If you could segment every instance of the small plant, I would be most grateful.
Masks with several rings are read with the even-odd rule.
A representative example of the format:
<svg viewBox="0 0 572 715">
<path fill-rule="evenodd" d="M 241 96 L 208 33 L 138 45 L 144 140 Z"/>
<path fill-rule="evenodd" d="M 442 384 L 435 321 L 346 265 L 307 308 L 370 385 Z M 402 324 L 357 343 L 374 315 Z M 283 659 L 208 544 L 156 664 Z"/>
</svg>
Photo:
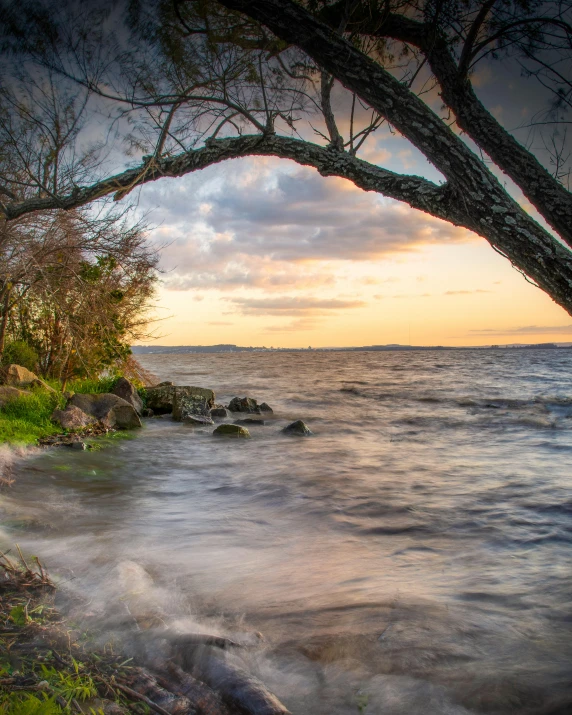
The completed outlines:
<svg viewBox="0 0 572 715">
<path fill-rule="evenodd" d="M 0 695 L 0 715 L 61 715 L 65 712 L 56 700 L 56 696 L 43 693 L 36 695 L 30 693 L 14 692 Z"/>
<path fill-rule="evenodd" d="M 36 370 L 38 361 L 38 353 L 24 341 L 14 341 L 5 346 L 2 356 L 2 362 L 4 365 L 15 364 L 22 366 L 33 372 Z"/>
<path fill-rule="evenodd" d="M 80 670 L 83 666 L 72 657 L 73 673 L 65 672 L 47 666 L 41 663 L 41 672 L 37 674 L 52 687 L 52 689 L 69 703 L 73 700 L 83 701 L 96 696 L 97 692 L 94 682 L 90 675 L 81 673 Z"/>
<path fill-rule="evenodd" d="M 364 715 L 366 711 L 369 701 L 369 695 L 366 693 L 358 692 L 357 697 L 357 701 L 358 711 L 360 715 Z"/>
</svg>

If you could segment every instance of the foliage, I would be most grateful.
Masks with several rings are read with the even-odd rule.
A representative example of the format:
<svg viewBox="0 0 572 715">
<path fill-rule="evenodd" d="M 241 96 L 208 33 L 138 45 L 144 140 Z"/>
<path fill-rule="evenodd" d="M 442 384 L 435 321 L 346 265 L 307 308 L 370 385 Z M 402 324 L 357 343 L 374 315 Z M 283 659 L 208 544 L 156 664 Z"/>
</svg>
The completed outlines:
<svg viewBox="0 0 572 715">
<path fill-rule="evenodd" d="M 0 303 L 0 354 L 5 334 L 13 341 L 4 349 L 5 355 L 20 355 L 37 369 L 42 376 L 60 380 L 64 384 L 72 378 L 96 377 L 104 370 L 124 364 L 130 354 L 129 342 L 146 334 L 147 314 L 154 291 L 157 256 L 148 244 L 142 225 L 130 225 L 125 215 L 108 213 L 95 218 L 72 212 L 68 214 L 58 213 L 51 217 L 42 216 L 0 230 L 0 298 L 5 298 Z"/>
<path fill-rule="evenodd" d="M 38 354 L 32 347 L 22 340 L 15 340 L 6 345 L 2 354 L 2 362 L 5 364 L 15 364 L 23 366 L 33 372 L 37 369 L 38 359 Z"/>
<path fill-rule="evenodd" d="M 23 692 L 11 692 L 0 695 L 0 715 L 60 715 L 65 712 L 56 700 L 56 696 L 45 693 L 35 694 Z"/>
</svg>

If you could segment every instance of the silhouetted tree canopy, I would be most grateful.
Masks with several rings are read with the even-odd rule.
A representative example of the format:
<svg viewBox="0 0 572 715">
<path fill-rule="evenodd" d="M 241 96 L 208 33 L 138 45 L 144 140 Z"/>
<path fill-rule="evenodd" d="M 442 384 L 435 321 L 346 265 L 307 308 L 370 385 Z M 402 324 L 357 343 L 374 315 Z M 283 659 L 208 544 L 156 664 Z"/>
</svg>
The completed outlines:
<svg viewBox="0 0 572 715">
<path fill-rule="evenodd" d="M 340 176 L 369 191 L 375 191 L 477 233 L 572 315 L 572 208 L 566 139 L 571 95 L 571 4 L 490 0 L 485 2 L 344 0 L 293 2 L 289 0 L 168 0 L 106 4 L 37 2 L 17 4 L 4 0 L 3 29 L 5 75 L 0 116 L 0 208 L 7 221 L 38 210 L 72 209 L 111 194 L 118 201 L 139 185 L 166 176 L 180 176 L 227 159 L 252 155 L 274 155 L 316 168 L 323 176 Z M 359 157 L 382 124 L 406 138 L 440 172 L 442 182 L 394 172 Z M 498 68 L 524 86 L 535 111 L 517 127 L 503 126 L 479 96 L 475 80 L 484 69 Z M 104 153 L 113 135 L 133 158 L 132 169 L 111 173 Z M 552 230 L 546 229 L 523 209 L 499 179 L 504 171 Z M 101 116 L 108 118 L 106 143 L 81 139 Z M 47 87 L 57 86 L 56 101 L 46 102 Z"/>
</svg>

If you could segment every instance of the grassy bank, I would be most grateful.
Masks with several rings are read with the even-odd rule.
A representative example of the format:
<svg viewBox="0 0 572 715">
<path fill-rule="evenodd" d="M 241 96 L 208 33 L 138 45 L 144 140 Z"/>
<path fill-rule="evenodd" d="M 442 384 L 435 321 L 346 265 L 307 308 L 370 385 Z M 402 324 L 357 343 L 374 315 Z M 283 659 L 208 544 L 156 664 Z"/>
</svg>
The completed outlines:
<svg viewBox="0 0 572 715">
<path fill-rule="evenodd" d="M 0 443 L 5 443 L 23 445 L 36 443 L 38 439 L 62 433 L 61 426 L 51 421 L 50 417 L 55 408 L 64 408 L 66 401 L 57 382 L 53 382 L 49 385 L 56 391 L 52 392 L 44 389 L 34 389 L 30 394 L 9 401 L 0 410 Z M 69 382 L 66 391 L 80 393 L 102 393 L 110 391 L 118 378 L 108 377 L 95 380 L 91 379 L 79 380 Z"/>
<path fill-rule="evenodd" d="M 38 559 L 9 557 L 3 554 L 0 558 L 0 618 L 2 625 L 0 632 L 0 715 L 63 715 L 81 713 L 92 715 L 146 713 L 152 711 L 145 703 L 145 698 L 135 693 L 131 698 L 126 692 L 126 684 L 132 682 L 138 670 L 122 656 L 113 654 L 113 649 L 107 649 L 106 653 L 91 651 L 74 630 L 73 624 L 67 623 L 53 606 L 55 588 Z"/>
</svg>

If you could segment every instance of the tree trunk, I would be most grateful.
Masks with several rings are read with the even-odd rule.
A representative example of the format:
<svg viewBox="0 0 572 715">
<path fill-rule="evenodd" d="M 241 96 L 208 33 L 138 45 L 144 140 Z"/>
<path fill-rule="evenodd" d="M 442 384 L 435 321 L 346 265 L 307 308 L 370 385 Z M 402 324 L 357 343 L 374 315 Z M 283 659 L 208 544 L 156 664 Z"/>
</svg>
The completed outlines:
<svg viewBox="0 0 572 715">
<path fill-rule="evenodd" d="M 10 289 L 5 291 L 3 299 L 2 316 L 0 322 L 0 363 L 2 360 L 5 347 L 5 343 L 8 321 L 11 307 L 10 304 L 10 297 L 11 293 Z"/>
</svg>

